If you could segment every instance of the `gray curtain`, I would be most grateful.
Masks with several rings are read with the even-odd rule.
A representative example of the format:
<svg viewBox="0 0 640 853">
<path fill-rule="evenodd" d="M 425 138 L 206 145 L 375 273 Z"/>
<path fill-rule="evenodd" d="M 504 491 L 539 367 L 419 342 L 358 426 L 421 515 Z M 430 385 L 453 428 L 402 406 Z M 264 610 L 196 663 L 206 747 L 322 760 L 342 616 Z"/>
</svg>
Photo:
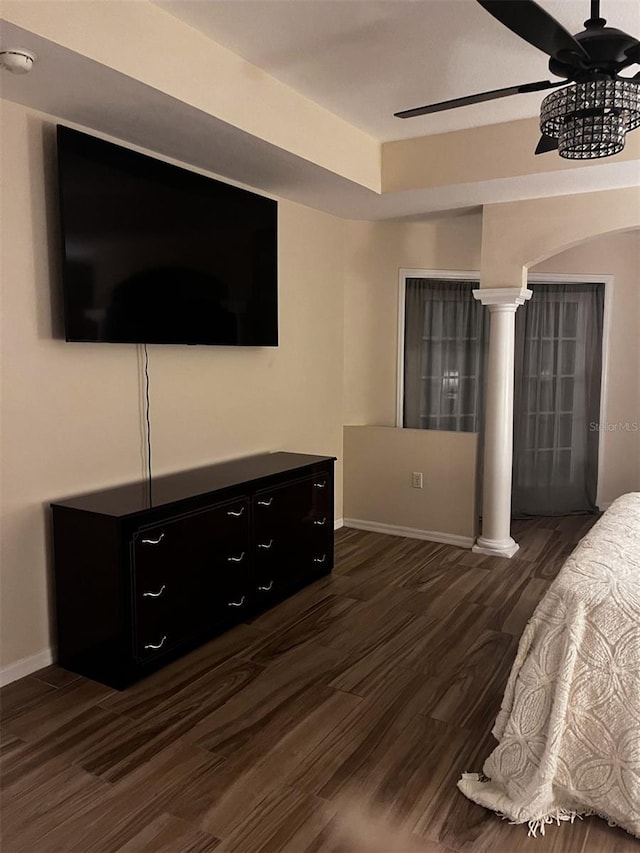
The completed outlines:
<svg viewBox="0 0 640 853">
<path fill-rule="evenodd" d="M 594 427 L 599 418 L 602 359 L 602 335 L 604 300 L 604 284 L 549 284 L 529 285 L 534 295 L 516 314 L 516 329 L 514 417 L 514 452 L 512 510 L 513 516 L 536 515 L 558 515 L 595 511 L 596 505 L 598 454 L 598 430 Z"/>
<path fill-rule="evenodd" d="M 403 426 L 411 428 L 480 432 L 483 422 L 484 375 L 488 337 L 488 313 L 472 294 L 473 287 L 478 287 L 478 281 L 438 280 L 411 278 L 406 280 L 404 370 L 404 399 Z"/>
</svg>

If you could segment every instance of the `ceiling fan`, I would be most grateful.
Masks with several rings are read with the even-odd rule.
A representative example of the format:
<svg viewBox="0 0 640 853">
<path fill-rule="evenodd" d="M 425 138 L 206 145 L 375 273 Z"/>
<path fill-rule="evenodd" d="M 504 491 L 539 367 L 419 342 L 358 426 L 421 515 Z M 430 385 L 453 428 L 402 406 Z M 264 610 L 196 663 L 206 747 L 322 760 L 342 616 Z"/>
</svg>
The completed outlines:
<svg viewBox="0 0 640 853">
<path fill-rule="evenodd" d="M 503 88 L 410 109 L 395 113 L 399 118 L 410 118 L 522 93 L 553 89 L 558 89 L 544 98 L 541 106 L 540 127 L 542 136 L 534 153 L 539 154 L 555 150 L 563 157 L 570 159 L 590 159 L 609 156 L 623 150 L 626 132 L 640 126 L 640 71 L 632 77 L 621 77 L 619 72 L 635 64 L 640 65 L 640 41 L 618 29 L 606 26 L 606 20 L 600 17 L 600 0 L 591 0 L 590 18 L 584 22 L 585 30 L 573 35 L 533 0 L 476 0 L 495 18 L 517 35 L 549 56 L 549 69 L 552 74 L 563 79 L 559 81 L 542 81 Z"/>
</svg>

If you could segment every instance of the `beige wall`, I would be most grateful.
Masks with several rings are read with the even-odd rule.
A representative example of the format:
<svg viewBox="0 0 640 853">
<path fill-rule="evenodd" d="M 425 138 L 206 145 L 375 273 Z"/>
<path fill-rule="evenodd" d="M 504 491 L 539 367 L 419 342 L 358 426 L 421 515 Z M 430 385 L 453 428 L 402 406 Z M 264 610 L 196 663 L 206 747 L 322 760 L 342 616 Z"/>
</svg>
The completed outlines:
<svg viewBox="0 0 640 853">
<path fill-rule="evenodd" d="M 600 503 L 605 506 L 626 491 L 640 491 L 640 231 L 605 236 L 559 254 L 531 268 L 531 273 L 551 273 L 577 275 L 585 273 L 591 276 L 600 274 L 614 277 L 607 299 L 609 326 L 606 336 L 608 345 L 604 394 L 604 407 L 603 423 L 611 426 L 602 433 L 601 477 L 598 490 Z M 617 424 L 629 424 L 627 429 Z"/>
<path fill-rule="evenodd" d="M 346 426 L 344 432 L 344 512 L 347 525 L 452 543 L 465 547 L 472 546 L 476 533 L 477 515 L 475 499 L 477 435 L 469 433 L 404 429 L 375 426 Z M 423 489 L 412 488 L 411 481 L 413 471 L 423 473 Z"/>
<path fill-rule="evenodd" d="M 38 655 L 50 646 L 50 559 L 47 503 L 57 498 L 140 478 L 144 470 L 141 406 L 141 369 L 135 345 L 68 344 L 52 336 L 52 316 L 59 316 L 58 296 L 51 307 L 51 294 L 58 272 L 51 119 L 10 103 L 2 102 L 2 557 L 0 582 L 2 593 L 2 665 Z M 345 235 L 341 220 L 285 201 L 280 204 L 280 346 L 276 349 L 241 349 L 206 347 L 149 347 L 154 471 L 158 474 L 261 451 L 277 449 L 342 456 L 343 283 Z M 341 472 L 338 468 L 337 517 L 341 517 Z"/>
<path fill-rule="evenodd" d="M 480 270 L 482 217 L 476 213 L 420 223 L 350 223 L 348 264 L 345 282 L 345 423 L 394 426 L 396 414 L 398 293 L 398 275 L 401 268 Z M 608 374 L 603 421 L 609 423 L 640 423 L 640 260 L 638 256 L 638 231 L 598 238 L 557 255 L 532 268 L 532 272 L 549 272 L 614 276 L 610 331 L 608 338 Z M 604 439 L 599 497 L 604 506 L 625 491 L 640 489 L 640 433 L 632 430 L 607 432 Z M 536 223 L 546 236 L 535 245 L 539 247 L 562 243 L 562 231 L 555 219 L 558 230 L 553 235 L 545 224 Z M 524 241 L 537 229 L 535 221 L 528 226 L 523 214 L 529 203 L 521 203 L 518 231 Z M 562 209 L 578 209 L 593 198 L 589 195 L 556 200 Z M 599 211 L 597 206 L 590 214 L 591 229 Z M 620 191 L 623 202 L 629 198 L 627 191 Z M 376 464 L 375 456 L 369 461 L 372 466 Z M 495 205 L 501 209 L 515 206 Z M 511 243 L 504 251 L 512 252 Z"/>
<path fill-rule="evenodd" d="M 606 234 L 640 227 L 640 187 L 604 191 L 489 205 L 483 209 L 481 276 L 481 287 L 514 287 L 526 284 L 527 268 L 559 252 Z"/>
<path fill-rule="evenodd" d="M 553 155 L 536 157 L 534 151 L 540 137 L 539 122 L 536 117 L 519 120 L 482 126 L 463 130 L 387 142 L 382 145 L 382 192 L 409 190 L 420 187 L 434 187 L 520 177 L 527 175 L 586 168 L 595 161 L 571 161 Z M 624 150 L 607 161 L 607 165 L 640 159 L 640 135 L 629 134 Z"/>
<path fill-rule="evenodd" d="M 479 270 L 482 222 L 480 213 L 467 213 L 420 222 L 348 222 L 350 252 L 347 259 L 345 289 L 345 424 L 360 424 L 395 425 L 399 270 L 403 268 Z"/>
<path fill-rule="evenodd" d="M 469 270 L 479 269 L 481 241 L 481 214 L 474 212 L 416 222 L 348 222 L 349 246 L 345 284 L 345 424 L 345 436 L 344 459 L 345 517 L 399 529 L 428 532 L 429 538 L 460 537 L 460 544 L 471 545 L 475 522 L 476 435 L 394 429 L 396 418 L 399 277 L 400 269 Z M 410 476 L 412 471 L 424 472 L 423 490 L 411 489 Z"/>
</svg>

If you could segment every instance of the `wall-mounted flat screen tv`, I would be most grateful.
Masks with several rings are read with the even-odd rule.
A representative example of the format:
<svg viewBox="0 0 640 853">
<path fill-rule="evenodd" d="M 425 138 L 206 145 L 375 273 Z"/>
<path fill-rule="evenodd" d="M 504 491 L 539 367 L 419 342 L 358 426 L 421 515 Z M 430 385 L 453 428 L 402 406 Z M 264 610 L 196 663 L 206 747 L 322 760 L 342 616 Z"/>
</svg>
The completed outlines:
<svg viewBox="0 0 640 853">
<path fill-rule="evenodd" d="M 278 345 L 277 202 L 264 197 L 63 126 L 57 126 L 59 189 L 63 254 L 63 283 L 65 336 L 67 341 L 258 346 Z"/>
</svg>

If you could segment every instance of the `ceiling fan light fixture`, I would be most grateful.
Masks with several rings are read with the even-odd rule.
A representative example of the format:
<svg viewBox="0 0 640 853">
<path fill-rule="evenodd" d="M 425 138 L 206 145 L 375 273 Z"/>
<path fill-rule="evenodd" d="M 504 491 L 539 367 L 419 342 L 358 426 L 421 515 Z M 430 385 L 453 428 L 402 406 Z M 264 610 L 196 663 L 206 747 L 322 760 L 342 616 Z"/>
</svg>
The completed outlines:
<svg viewBox="0 0 640 853">
<path fill-rule="evenodd" d="M 619 115 L 595 115 L 570 119 L 564 126 L 558 140 L 558 152 L 561 157 L 568 159 L 595 159 L 614 155 L 624 150 L 626 130 L 623 117 Z"/>
<path fill-rule="evenodd" d="M 595 159 L 615 155 L 624 149 L 626 132 L 640 126 L 640 86 L 637 81 L 618 79 L 607 77 L 574 84 L 553 92 L 542 100 L 540 119 L 540 128 L 542 133 L 558 140 L 558 151 L 561 157 L 568 159 Z"/>
</svg>

